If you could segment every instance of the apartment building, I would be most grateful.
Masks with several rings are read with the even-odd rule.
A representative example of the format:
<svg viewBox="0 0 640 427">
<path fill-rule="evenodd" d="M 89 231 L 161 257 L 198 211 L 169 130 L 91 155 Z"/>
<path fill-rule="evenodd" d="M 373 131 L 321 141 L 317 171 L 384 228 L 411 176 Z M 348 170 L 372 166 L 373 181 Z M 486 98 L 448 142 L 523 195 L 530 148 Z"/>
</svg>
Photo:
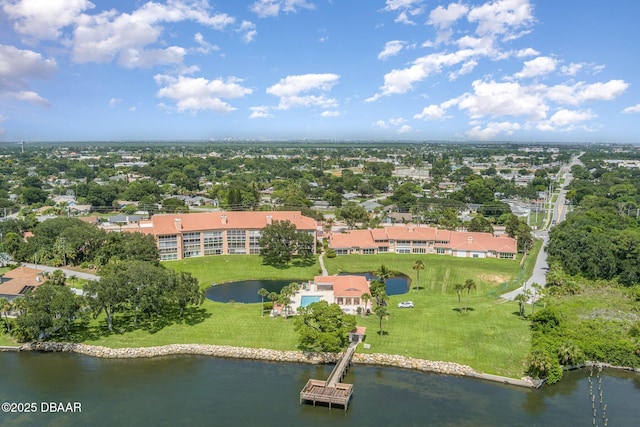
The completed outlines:
<svg viewBox="0 0 640 427">
<path fill-rule="evenodd" d="M 329 246 L 334 249 L 338 255 L 391 253 L 406 254 L 437 254 L 461 257 L 511 259 L 516 259 L 517 251 L 517 239 L 505 236 L 495 236 L 490 233 L 469 232 L 453 231 L 424 226 L 412 225 L 393 225 L 379 229 L 355 230 L 345 233 L 333 233 L 330 237 Z"/>
</svg>

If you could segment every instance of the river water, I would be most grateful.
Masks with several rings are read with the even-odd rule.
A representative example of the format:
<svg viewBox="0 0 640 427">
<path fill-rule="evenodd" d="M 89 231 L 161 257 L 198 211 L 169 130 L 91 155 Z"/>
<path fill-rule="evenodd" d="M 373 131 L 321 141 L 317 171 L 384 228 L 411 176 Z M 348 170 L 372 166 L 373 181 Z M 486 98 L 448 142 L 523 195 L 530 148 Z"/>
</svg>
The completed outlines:
<svg viewBox="0 0 640 427">
<path fill-rule="evenodd" d="M 174 356 L 150 359 L 107 360 L 66 353 L 24 353 L 0 353 L 0 403 L 15 403 L 15 410 L 35 409 L 35 413 L 0 412 L 0 426 L 119 426 L 123 425 L 156 426 L 343 426 L 591 426 L 593 421 L 587 370 L 569 372 L 559 385 L 532 390 L 466 378 L 420 373 L 408 370 L 359 365 L 353 365 L 343 382 L 354 383 L 354 395 L 348 411 L 299 404 L 299 392 L 309 378 L 326 379 L 332 367 L 297 364 L 283 364 L 193 356 Z M 640 426 L 640 374 L 606 370 L 602 381 L 603 399 L 609 426 Z M 596 397 L 597 425 L 604 425 L 598 397 Z M 62 407 L 76 412 L 51 412 Z M 594 381 L 593 391 L 598 395 L 598 382 Z"/>
</svg>

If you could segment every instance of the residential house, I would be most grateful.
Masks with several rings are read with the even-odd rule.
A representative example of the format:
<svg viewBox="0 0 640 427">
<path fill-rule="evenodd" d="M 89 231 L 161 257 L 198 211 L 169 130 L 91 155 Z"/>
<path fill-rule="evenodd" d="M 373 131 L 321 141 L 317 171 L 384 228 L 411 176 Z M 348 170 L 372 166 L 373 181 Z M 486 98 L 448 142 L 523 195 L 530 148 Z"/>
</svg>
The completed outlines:
<svg viewBox="0 0 640 427">
<path fill-rule="evenodd" d="M 10 301 L 23 296 L 28 291 L 36 288 L 42 284 L 45 280 L 42 270 L 33 269 L 28 267 L 20 266 L 4 274 L 0 279 L 0 297 L 5 297 Z"/>
<path fill-rule="evenodd" d="M 364 293 L 370 294 L 370 285 L 365 276 L 347 275 L 343 276 L 315 276 L 313 280 L 304 284 L 298 292 L 292 297 L 292 308 L 295 312 L 298 307 L 304 307 L 313 302 L 321 300 L 327 301 L 330 304 L 334 303 L 339 305 L 343 312 L 356 315 L 358 311 L 363 312 L 371 307 L 361 298 Z"/>
</svg>

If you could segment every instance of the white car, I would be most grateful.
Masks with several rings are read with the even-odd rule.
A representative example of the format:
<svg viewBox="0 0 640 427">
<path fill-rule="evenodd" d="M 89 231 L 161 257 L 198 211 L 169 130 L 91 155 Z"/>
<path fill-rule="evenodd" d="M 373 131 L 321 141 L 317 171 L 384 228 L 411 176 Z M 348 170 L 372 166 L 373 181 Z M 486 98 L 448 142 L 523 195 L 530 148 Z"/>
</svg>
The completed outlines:
<svg viewBox="0 0 640 427">
<path fill-rule="evenodd" d="M 398 308 L 414 308 L 414 305 L 412 301 L 406 301 L 398 303 Z"/>
</svg>

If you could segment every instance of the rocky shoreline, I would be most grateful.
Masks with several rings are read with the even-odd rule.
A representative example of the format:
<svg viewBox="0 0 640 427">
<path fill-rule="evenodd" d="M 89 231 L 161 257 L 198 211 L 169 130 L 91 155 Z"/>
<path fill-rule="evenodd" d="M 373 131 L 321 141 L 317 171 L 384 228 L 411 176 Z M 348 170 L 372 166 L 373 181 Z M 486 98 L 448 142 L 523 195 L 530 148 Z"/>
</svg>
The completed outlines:
<svg viewBox="0 0 640 427">
<path fill-rule="evenodd" d="M 197 355 L 239 359 L 245 359 L 276 362 L 321 364 L 335 363 L 341 354 L 325 353 L 312 353 L 297 351 L 281 351 L 269 349 L 197 344 L 174 344 L 162 346 L 117 349 L 105 347 L 74 343 L 41 342 L 43 343 L 27 343 L 18 347 L 19 351 L 64 352 L 72 352 L 93 357 L 119 359 L 142 358 L 176 355 Z M 526 387 L 537 387 L 536 383 L 530 379 L 524 378 L 520 380 L 506 377 L 477 373 L 471 367 L 451 362 L 433 361 L 412 358 L 398 355 L 380 354 L 366 354 L 356 353 L 353 357 L 353 363 L 394 367 L 441 374 L 471 377 Z"/>
</svg>

